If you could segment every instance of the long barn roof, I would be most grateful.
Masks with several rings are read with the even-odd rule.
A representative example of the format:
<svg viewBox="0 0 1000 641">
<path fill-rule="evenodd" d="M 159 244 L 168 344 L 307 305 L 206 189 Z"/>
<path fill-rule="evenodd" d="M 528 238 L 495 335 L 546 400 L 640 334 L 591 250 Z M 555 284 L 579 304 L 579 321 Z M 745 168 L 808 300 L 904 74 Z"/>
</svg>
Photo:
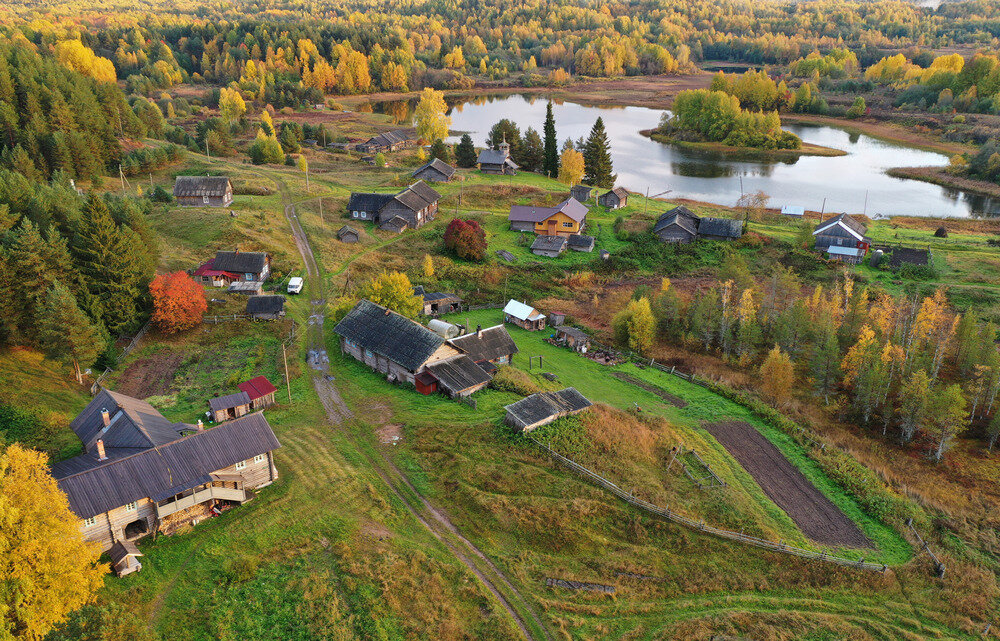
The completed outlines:
<svg viewBox="0 0 1000 641">
<path fill-rule="evenodd" d="M 423 365 L 443 343 L 445 339 L 423 326 L 395 312 L 367 300 L 361 300 L 337 325 L 334 330 L 337 334 L 361 347 L 395 362 L 411 371 L 415 371 Z"/>
</svg>

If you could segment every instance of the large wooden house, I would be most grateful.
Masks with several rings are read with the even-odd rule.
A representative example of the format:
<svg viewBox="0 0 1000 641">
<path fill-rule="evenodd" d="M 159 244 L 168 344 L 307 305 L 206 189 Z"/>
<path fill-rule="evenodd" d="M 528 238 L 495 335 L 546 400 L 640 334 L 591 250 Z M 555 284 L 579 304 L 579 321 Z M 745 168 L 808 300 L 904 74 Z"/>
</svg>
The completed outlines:
<svg viewBox="0 0 1000 641">
<path fill-rule="evenodd" d="M 433 158 L 413 172 L 412 177 L 419 180 L 435 182 L 446 182 L 451 181 L 457 170 L 438 158 Z"/>
<path fill-rule="evenodd" d="M 700 238 L 711 240 L 728 241 L 739 239 L 743 233 L 743 222 L 738 219 L 711 217 L 700 217 L 696 215 L 682 204 L 660 215 L 652 230 L 655 235 L 663 242 L 672 243 L 688 243 Z"/>
<path fill-rule="evenodd" d="M 231 205 L 233 201 L 233 188 L 230 179 L 224 176 L 177 176 L 173 189 L 173 195 L 179 205 L 186 206 L 217 207 L 223 207 Z"/>
<path fill-rule="evenodd" d="M 152 532 L 170 532 L 216 513 L 219 508 L 246 502 L 278 477 L 272 454 L 280 445 L 262 413 L 251 413 L 211 428 L 168 421 L 147 402 L 102 389 L 69 425 L 83 443 L 85 453 L 52 466 L 51 471 L 61 490 L 66 494 L 71 511 L 79 518 L 83 539 L 98 543 L 102 551 L 112 551 L 116 568 L 124 574 L 142 567 L 134 558 L 139 555 L 132 542 Z"/>
<path fill-rule="evenodd" d="M 413 130 L 395 130 L 380 133 L 364 142 L 356 144 L 356 149 L 359 153 L 374 154 L 381 152 L 389 152 L 413 146 L 417 143 Z"/>
<path fill-rule="evenodd" d="M 818 224 L 813 233 L 815 240 L 815 246 L 818 251 L 826 252 L 830 258 L 852 263 L 859 263 L 864 257 L 871 245 L 870 239 L 866 236 L 867 228 L 862 222 L 846 214 L 840 214 Z"/>
<path fill-rule="evenodd" d="M 348 213 L 352 219 L 371 221 L 382 229 L 400 231 L 409 228 L 415 229 L 434 219 L 438 209 L 440 194 L 421 180 L 395 194 L 386 194 L 363 192 L 352 192 L 348 205 Z"/>
<path fill-rule="evenodd" d="M 425 327 L 391 310 L 366 300 L 361 300 L 338 324 L 334 330 L 341 338 L 341 351 L 385 375 L 392 382 L 414 384 L 421 393 L 429 394 L 435 391 L 441 391 L 454 398 L 468 396 L 485 387 L 491 379 L 489 375 L 470 358 L 448 343 L 445 338 Z"/>
<path fill-rule="evenodd" d="M 588 208 L 571 196 L 554 207 L 541 207 L 529 205 L 512 205 L 509 215 L 510 228 L 515 231 L 530 231 L 539 235 L 558 236 L 568 237 L 572 235 L 580 234 L 585 227 Z"/>
<path fill-rule="evenodd" d="M 227 287 L 232 283 L 237 281 L 256 282 L 265 282 L 270 274 L 270 258 L 266 252 L 244 252 L 236 251 L 217 251 L 215 258 L 211 259 L 199 267 L 193 274 L 195 280 L 204 284 L 219 287 Z"/>
<path fill-rule="evenodd" d="M 482 173 L 504 175 L 512 175 L 516 174 L 519 167 L 512 159 L 510 153 L 510 146 L 507 142 L 502 142 L 495 148 L 489 148 L 481 150 L 478 156 L 477 162 Z"/>
</svg>

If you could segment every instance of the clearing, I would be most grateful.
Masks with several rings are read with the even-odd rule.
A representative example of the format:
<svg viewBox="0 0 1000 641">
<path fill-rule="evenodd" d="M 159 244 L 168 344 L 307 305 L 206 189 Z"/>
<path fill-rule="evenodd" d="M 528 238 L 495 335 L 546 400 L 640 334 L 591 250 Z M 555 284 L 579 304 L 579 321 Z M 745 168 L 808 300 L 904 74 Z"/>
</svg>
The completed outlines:
<svg viewBox="0 0 1000 641">
<path fill-rule="evenodd" d="M 704 424 L 705 429 L 715 437 L 751 475 L 771 499 L 784 510 L 810 539 L 823 544 L 861 548 L 871 548 L 872 543 L 849 518 L 817 489 L 780 451 L 751 425 L 741 421 L 725 421 Z"/>
</svg>

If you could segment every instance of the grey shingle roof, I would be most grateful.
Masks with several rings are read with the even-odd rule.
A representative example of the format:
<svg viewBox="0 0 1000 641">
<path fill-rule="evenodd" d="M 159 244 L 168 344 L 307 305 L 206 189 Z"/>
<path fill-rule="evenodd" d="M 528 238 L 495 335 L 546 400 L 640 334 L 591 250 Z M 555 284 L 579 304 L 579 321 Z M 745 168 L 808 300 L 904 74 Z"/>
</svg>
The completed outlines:
<svg viewBox="0 0 1000 641">
<path fill-rule="evenodd" d="M 560 236 L 538 236 L 531 245 L 530 250 L 533 251 L 561 251 L 566 248 L 567 238 Z"/>
<path fill-rule="evenodd" d="M 246 252 L 245 251 L 217 251 L 212 267 L 212 269 L 237 273 L 261 273 L 266 265 L 267 255 L 265 252 Z"/>
<path fill-rule="evenodd" d="M 277 314 L 284 310 L 285 296 L 275 295 L 259 295 L 257 296 L 252 296 L 248 299 L 246 309 L 246 314 Z"/>
<path fill-rule="evenodd" d="M 579 341 L 589 341 L 590 339 L 589 335 L 582 330 L 566 325 L 557 327 L 557 334 L 561 333 L 571 337 Z"/>
<path fill-rule="evenodd" d="M 534 394 L 512 404 L 505 406 L 508 422 L 523 429 L 552 417 L 556 417 L 581 410 L 589 407 L 593 404 L 576 390 L 571 387 L 555 392 L 546 392 Z"/>
<path fill-rule="evenodd" d="M 61 490 L 67 495 L 71 509 L 80 518 L 88 518 L 143 498 L 161 496 L 163 492 L 205 477 L 205 475 L 278 448 L 280 444 L 263 415 L 258 412 L 221 424 L 216 427 L 177 438 L 169 443 L 136 451 L 126 451 L 123 456 L 111 456 L 105 461 L 98 461 L 95 453 L 84 454 L 53 466 L 52 472 Z"/>
<path fill-rule="evenodd" d="M 516 169 L 519 167 L 505 152 L 497 149 L 485 149 L 480 151 L 477 161 L 480 164 L 490 164 L 501 165 L 506 164 Z"/>
<path fill-rule="evenodd" d="M 394 198 L 394 194 L 386 194 L 363 192 L 352 192 L 348 205 L 348 211 L 354 211 L 377 212 L 387 203 Z"/>
<path fill-rule="evenodd" d="M 355 236 L 359 236 L 359 232 L 349 225 L 345 225 L 339 229 L 337 233 L 338 239 L 341 239 L 348 235 L 352 234 Z"/>
<path fill-rule="evenodd" d="M 815 228 L 816 232 L 834 223 L 840 223 L 863 237 L 867 232 L 867 227 L 863 223 L 849 215 L 845 214 L 840 214 L 824 221 Z"/>
<path fill-rule="evenodd" d="M 412 139 L 414 135 L 408 130 L 394 130 L 381 133 L 369 139 L 365 144 L 377 146 L 390 146 L 394 144 L 398 144 Z"/>
<path fill-rule="evenodd" d="M 586 235 L 575 234 L 568 236 L 568 244 L 570 248 L 585 249 L 590 252 L 594 248 L 595 242 L 594 237 Z"/>
<path fill-rule="evenodd" d="M 456 171 L 456 169 L 438 158 L 433 158 L 433 159 L 421 166 L 413 172 L 412 176 L 415 176 L 426 169 L 430 168 L 440 173 L 448 178 L 452 177 Z"/>
<path fill-rule="evenodd" d="M 455 393 L 486 384 L 491 380 L 489 375 L 471 359 L 467 356 L 463 355 L 428 366 L 427 370 L 431 372 L 445 388 Z"/>
<path fill-rule="evenodd" d="M 444 342 L 442 337 L 412 320 L 367 300 L 361 300 L 338 324 L 334 329 L 335 333 L 365 349 L 389 359 L 401 365 L 410 371 L 417 371 Z"/>
<path fill-rule="evenodd" d="M 245 392 L 241 391 L 236 393 L 210 398 L 209 403 L 210 409 L 214 412 L 228 409 L 250 404 L 251 400 Z"/>
<path fill-rule="evenodd" d="M 518 353 L 518 348 L 504 325 L 499 325 L 481 330 L 481 336 L 474 332 L 449 340 L 449 344 L 466 354 L 474 361 L 479 362 L 492 360 Z"/>
<path fill-rule="evenodd" d="M 174 197 L 221 197 L 226 194 L 230 185 L 230 178 L 223 176 L 177 176 L 173 190 Z"/>
<path fill-rule="evenodd" d="M 742 235 L 743 221 L 736 219 L 709 217 L 705 217 L 700 220 L 698 227 L 698 233 L 701 235 L 707 235 L 730 238 L 740 238 Z"/>
<path fill-rule="evenodd" d="M 401 232 L 405 230 L 410 223 L 404 218 L 398 215 L 396 215 L 381 224 L 379 229 L 395 232 Z"/>
<path fill-rule="evenodd" d="M 396 200 L 412 211 L 418 211 L 425 208 L 440 199 L 440 194 L 421 180 L 417 182 L 398 193 L 395 197 Z"/>
<path fill-rule="evenodd" d="M 654 233 L 659 231 L 666 227 L 677 224 L 687 231 L 692 234 L 697 234 L 698 224 L 700 218 L 683 205 L 674 208 L 660 215 L 653 229 Z"/>
<path fill-rule="evenodd" d="M 180 423 L 173 423 L 165 418 L 147 402 L 107 390 L 102 389 L 70 424 L 71 428 L 84 444 L 85 450 L 90 451 L 98 439 L 103 440 L 106 448 L 143 448 L 163 444 L 178 438 L 180 429 L 190 427 Z M 101 412 L 103 408 L 109 411 L 110 425 L 105 431 Z"/>
</svg>

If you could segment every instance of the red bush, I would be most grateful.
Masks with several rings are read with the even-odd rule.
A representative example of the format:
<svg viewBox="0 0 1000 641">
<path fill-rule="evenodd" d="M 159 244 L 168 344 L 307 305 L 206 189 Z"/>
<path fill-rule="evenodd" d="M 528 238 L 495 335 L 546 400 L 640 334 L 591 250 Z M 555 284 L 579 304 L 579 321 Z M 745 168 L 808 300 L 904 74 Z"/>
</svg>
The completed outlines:
<svg viewBox="0 0 1000 641">
<path fill-rule="evenodd" d="M 471 260 L 481 261 L 486 257 L 487 247 L 485 230 L 474 220 L 464 220 L 456 218 L 449 223 L 444 235 L 444 241 L 446 248 L 456 253 L 459 257 Z"/>
</svg>

